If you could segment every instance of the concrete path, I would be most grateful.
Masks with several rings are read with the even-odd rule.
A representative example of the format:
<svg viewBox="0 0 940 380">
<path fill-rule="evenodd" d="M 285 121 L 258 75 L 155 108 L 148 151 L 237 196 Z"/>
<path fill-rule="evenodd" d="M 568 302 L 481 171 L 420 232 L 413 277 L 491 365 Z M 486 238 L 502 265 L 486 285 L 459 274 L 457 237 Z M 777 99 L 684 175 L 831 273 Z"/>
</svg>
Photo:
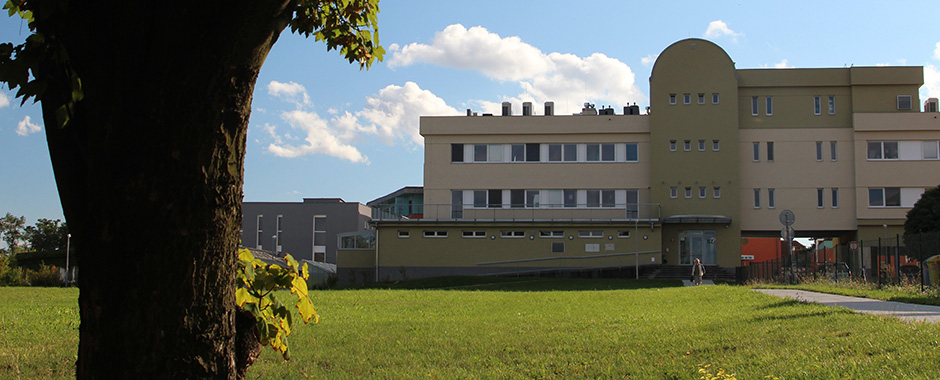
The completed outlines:
<svg viewBox="0 0 940 380">
<path fill-rule="evenodd" d="M 933 323 L 940 323 L 940 306 L 933 306 L 869 299 L 821 293 L 800 290 L 780 289 L 754 289 L 754 291 L 783 298 L 790 298 L 802 302 L 812 302 L 830 306 L 841 306 L 863 313 L 896 317 L 909 322 L 922 321 Z"/>
<path fill-rule="evenodd" d="M 713 280 L 703 279 L 702 281 L 702 285 L 714 285 L 714 284 Z M 694 286 L 692 281 L 688 280 L 682 280 L 684 286 Z"/>
</svg>

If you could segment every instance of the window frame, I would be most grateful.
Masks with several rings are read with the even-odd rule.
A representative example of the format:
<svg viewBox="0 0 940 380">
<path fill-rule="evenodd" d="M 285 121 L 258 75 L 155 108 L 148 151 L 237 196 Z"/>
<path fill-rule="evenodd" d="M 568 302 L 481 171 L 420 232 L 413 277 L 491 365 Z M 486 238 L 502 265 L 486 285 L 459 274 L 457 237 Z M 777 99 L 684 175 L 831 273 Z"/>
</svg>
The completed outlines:
<svg viewBox="0 0 940 380">
<path fill-rule="evenodd" d="M 817 188 L 817 208 L 820 209 L 824 208 L 824 188 Z"/>
<path fill-rule="evenodd" d="M 897 95 L 897 110 L 912 110 L 913 108 L 913 99 L 911 95 Z M 905 100 L 906 104 L 906 107 L 902 107 L 902 99 L 907 99 Z"/>
<path fill-rule="evenodd" d="M 672 151 L 677 151 L 677 140 L 670 140 L 669 144 L 669 150 Z"/>
<path fill-rule="evenodd" d="M 426 238 L 447 238 L 448 236 L 448 231 L 444 230 L 423 230 L 423 237 Z"/>
<path fill-rule="evenodd" d="M 768 188 L 767 191 L 768 191 L 768 195 L 767 199 L 768 209 L 774 209 L 775 207 L 775 189 L 773 188 Z"/>
<path fill-rule="evenodd" d="M 684 151 L 688 152 L 691 151 L 691 140 L 684 140 L 684 145 L 683 147 Z"/>
<path fill-rule="evenodd" d="M 472 239 L 486 238 L 486 231 L 484 230 L 462 230 L 461 238 L 466 238 L 474 238 Z"/>
<path fill-rule="evenodd" d="M 765 99 L 765 112 L 766 116 L 772 116 L 773 114 L 773 97 L 771 96 L 766 96 Z"/>
<path fill-rule="evenodd" d="M 397 233 L 398 238 L 410 238 L 410 230 L 398 230 Z"/>
<path fill-rule="evenodd" d="M 773 141 L 770 141 L 766 142 L 766 148 L 767 162 L 773 162 L 774 160 L 774 143 Z"/>
<path fill-rule="evenodd" d="M 699 139 L 698 142 L 698 151 L 703 152 L 706 150 L 706 140 L 703 139 Z"/>
<path fill-rule="evenodd" d="M 828 97 L 828 114 L 830 115 L 834 115 L 836 114 L 835 107 L 835 96 L 831 95 L 829 96 Z"/>
<path fill-rule="evenodd" d="M 516 239 L 525 238 L 525 230 L 500 230 L 500 238 L 512 239 Z"/>
<path fill-rule="evenodd" d="M 464 149 L 464 144 L 451 143 L 451 163 L 465 163 L 464 154 L 465 156 Z"/>
<path fill-rule="evenodd" d="M 839 201 L 838 188 L 831 188 L 831 207 L 835 209 L 835 208 L 839 208 Z"/>
<path fill-rule="evenodd" d="M 624 143 L 625 149 L 625 162 L 638 162 L 638 143 Z M 632 152 L 633 157 L 631 160 L 631 153 Z M 632 146 L 632 151 L 630 150 Z"/>
<path fill-rule="evenodd" d="M 717 186 L 713 187 L 713 198 L 718 199 L 722 198 L 721 197 L 721 188 L 720 186 Z"/>
<path fill-rule="evenodd" d="M 838 161 L 838 150 L 837 141 L 830 141 L 830 162 L 834 162 Z"/>
<path fill-rule="evenodd" d="M 698 93 L 698 104 L 703 105 L 705 104 L 705 93 Z"/>
<path fill-rule="evenodd" d="M 821 115 L 821 97 L 819 96 L 814 96 L 814 115 Z"/>
<path fill-rule="evenodd" d="M 686 186 L 685 189 L 684 194 L 686 199 L 691 199 L 692 197 L 692 189 L 690 186 Z"/>
<path fill-rule="evenodd" d="M 669 104 L 672 105 L 676 105 L 677 103 L 677 94 L 675 93 L 670 93 L 669 96 Z"/>
<path fill-rule="evenodd" d="M 759 97 L 757 96 L 752 96 L 751 99 L 751 116 L 758 116 L 759 114 Z"/>
<path fill-rule="evenodd" d="M 760 162 L 760 142 L 753 142 L 752 144 L 753 148 L 753 152 L 752 161 L 755 162 Z"/>
<path fill-rule="evenodd" d="M 704 199 L 707 198 L 707 191 L 705 186 L 699 186 L 699 191 L 698 189 L 699 197 L 700 199 Z"/>
<path fill-rule="evenodd" d="M 687 105 L 691 104 L 691 93 L 684 93 L 683 96 L 683 104 Z"/>
<path fill-rule="evenodd" d="M 753 189 L 753 208 L 757 209 L 761 208 L 760 201 L 760 189 Z"/>
<path fill-rule="evenodd" d="M 719 94 L 720 93 L 712 93 L 712 104 L 719 104 L 720 99 Z"/>
<path fill-rule="evenodd" d="M 579 238 L 588 239 L 596 239 L 603 238 L 603 230 L 579 230 L 578 235 Z"/>
<path fill-rule="evenodd" d="M 712 142 L 712 151 L 720 151 L 720 140 L 718 139 L 713 139 Z"/>
<path fill-rule="evenodd" d="M 678 197 L 678 189 L 676 186 L 672 186 L 671 188 L 670 186 L 670 198 L 673 199 L 677 199 Z"/>
<path fill-rule="evenodd" d="M 822 141 L 817 141 L 815 142 L 816 156 L 816 161 L 819 162 L 823 161 L 822 145 Z"/>
<path fill-rule="evenodd" d="M 551 239 L 564 238 L 564 231 L 562 230 L 540 230 L 539 233 L 539 237 L 542 238 L 549 238 Z"/>
</svg>

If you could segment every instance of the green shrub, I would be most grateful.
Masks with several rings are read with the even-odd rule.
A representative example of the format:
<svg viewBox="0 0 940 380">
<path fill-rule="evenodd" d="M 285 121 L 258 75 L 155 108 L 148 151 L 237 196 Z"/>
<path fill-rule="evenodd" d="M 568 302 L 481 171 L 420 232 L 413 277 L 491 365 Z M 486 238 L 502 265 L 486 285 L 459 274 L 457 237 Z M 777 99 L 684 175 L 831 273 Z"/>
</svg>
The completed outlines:
<svg viewBox="0 0 940 380">
<path fill-rule="evenodd" d="M 34 270 L 26 269 L 26 278 L 30 286 L 35 286 L 58 287 L 65 285 L 59 273 L 59 268 L 55 266 L 48 266 L 43 263 L 38 270 Z"/>
<path fill-rule="evenodd" d="M 23 286 L 27 285 L 24 272 L 21 268 L 16 267 L 15 262 L 15 258 L 11 255 L 0 255 L 0 286 Z"/>
</svg>

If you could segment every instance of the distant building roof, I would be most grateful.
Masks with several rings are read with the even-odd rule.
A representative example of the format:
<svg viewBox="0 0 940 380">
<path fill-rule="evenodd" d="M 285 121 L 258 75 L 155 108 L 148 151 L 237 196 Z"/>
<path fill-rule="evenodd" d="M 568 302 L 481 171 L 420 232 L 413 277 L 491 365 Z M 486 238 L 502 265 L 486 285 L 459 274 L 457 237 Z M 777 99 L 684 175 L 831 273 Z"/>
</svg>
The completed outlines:
<svg viewBox="0 0 940 380">
<path fill-rule="evenodd" d="M 395 198 L 403 195 L 416 194 L 423 194 L 423 186 L 406 186 L 391 193 L 371 201 L 367 203 L 368 206 L 372 206 L 386 203 Z"/>
</svg>

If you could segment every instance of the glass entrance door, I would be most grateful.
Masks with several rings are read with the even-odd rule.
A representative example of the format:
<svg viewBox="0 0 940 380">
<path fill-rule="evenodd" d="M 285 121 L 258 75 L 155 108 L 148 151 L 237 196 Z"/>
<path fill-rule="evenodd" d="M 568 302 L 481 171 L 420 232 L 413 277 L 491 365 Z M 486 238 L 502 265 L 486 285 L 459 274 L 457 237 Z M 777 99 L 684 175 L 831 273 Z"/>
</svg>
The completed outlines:
<svg viewBox="0 0 940 380">
<path fill-rule="evenodd" d="M 686 230 L 679 233 L 679 264 L 692 264 L 695 259 L 700 259 L 704 265 L 717 265 L 716 255 L 717 247 L 716 230 Z"/>
</svg>

